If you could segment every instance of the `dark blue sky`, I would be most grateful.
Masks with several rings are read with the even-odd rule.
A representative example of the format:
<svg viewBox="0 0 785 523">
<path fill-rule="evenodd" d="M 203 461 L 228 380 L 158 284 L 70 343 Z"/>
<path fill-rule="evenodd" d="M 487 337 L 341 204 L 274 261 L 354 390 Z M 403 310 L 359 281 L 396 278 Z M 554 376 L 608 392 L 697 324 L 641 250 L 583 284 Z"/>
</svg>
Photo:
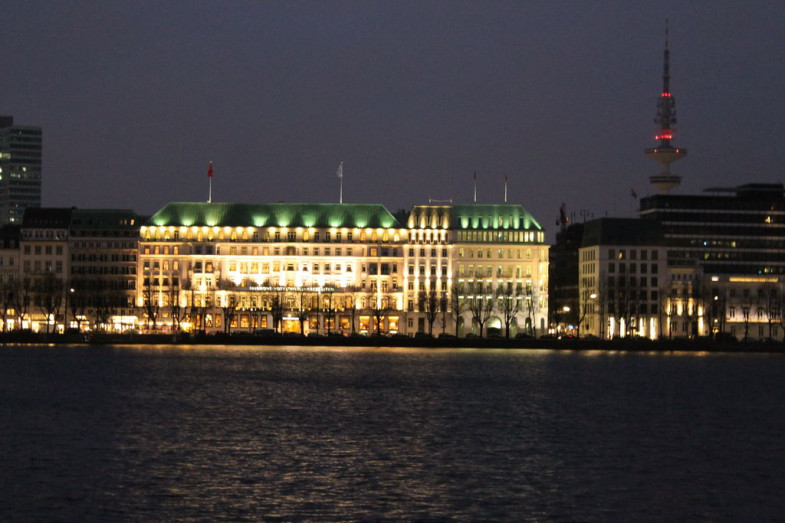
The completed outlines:
<svg viewBox="0 0 785 523">
<path fill-rule="evenodd" d="M 149 214 L 170 201 L 207 200 L 207 163 L 215 162 L 213 201 L 259 202 L 282 201 L 326 202 L 338 200 L 337 165 L 344 161 L 344 202 L 381 202 L 391 210 L 427 202 L 429 197 L 465 203 L 472 201 L 472 172 L 479 172 L 478 203 L 502 202 L 504 173 L 509 174 L 509 201 L 523 204 L 551 232 L 562 201 L 571 212 L 632 216 L 636 208 L 631 187 L 641 196 L 652 193 L 647 180 L 659 167 L 642 153 L 654 144 L 656 98 L 660 94 L 665 17 L 670 19 L 672 91 L 676 99 L 679 124 L 674 144 L 689 149 L 689 156 L 673 166 L 684 177 L 679 192 L 697 192 L 709 186 L 782 181 L 785 158 L 785 5 L 782 1 L 545 2 L 207 1 L 2 1 L 0 113 L 15 115 L 15 121 L 44 127 L 44 206 L 127 207 Z"/>
</svg>

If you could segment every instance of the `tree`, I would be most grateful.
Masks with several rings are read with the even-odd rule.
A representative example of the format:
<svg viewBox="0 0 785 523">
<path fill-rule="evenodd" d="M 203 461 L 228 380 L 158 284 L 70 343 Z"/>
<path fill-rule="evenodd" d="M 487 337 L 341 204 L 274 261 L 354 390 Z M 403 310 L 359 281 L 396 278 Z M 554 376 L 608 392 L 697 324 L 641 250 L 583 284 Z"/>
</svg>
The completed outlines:
<svg viewBox="0 0 785 523">
<path fill-rule="evenodd" d="M 510 335 L 510 328 L 512 323 L 521 309 L 522 305 L 522 286 L 519 284 L 513 288 L 512 283 L 508 283 L 506 290 L 501 283 L 498 294 L 499 308 L 505 328 L 505 337 L 509 339 Z"/>
<path fill-rule="evenodd" d="M 223 318 L 223 327 L 224 333 L 229 334 L 231 333 L 231 327 L 236 314 L 237 307 L 234 294 L 230 292 L 226 292 L 223 296 L 220 304 Z M 236 288 L 232 280 L 222 279 L 218 283 L 218 289 L 223 290 L 230 291 Z"/>
<path fill-rule="evenodd" d="M 704 293 L 707 293 L 704 301 L 707 305 L 705 313 L 712 337 L 716 338 L 718 334 L 724 331 L 724 326 L 725 320 L 727 299 L 724 291 L 717 288 L 709 289 L 705 286 Z"/>
<path fill-rule="evenodd" d="M 154 277 L 145 277 L 143 285 L 143 310 L 148 322 L 148 329 L 155 331 L 156 329 L 156 324 L 160 309 L 160 303 L 158 293 L 158 280 Z"/>
<path fill-rule="evenodd" d="M 449 313 L 449 300 L 447 292 L 442 292 L 439 298 L 439 310 L 441 314 L 442 334 L 446 334 L 446 329 L 447 317 Z"/>
<path fill-rule="evenodd" d="M 2 332 L 7 332 L 7 321 L 8 311 L 13 308 L 15 300 L 16 285 L 14 281 L 5 281 L 0 284 L 0 306 L 3 310 L 0 310 L 0 317 L 2 320 Z"/>
<path fill-rule="evenodd" d="M 577 325 L 576 338 L 580 339 L 580 335 L 581 327 L 585 319 L 587 314 L 594 306 L 594 302 L 599 296 L 595 293 L 591 293 L 587 290 L 583 291 L 582 303 L 580 306 L 580 313 L 578 318 Z"/>
<path fill-rule="evenodd" d="M 381 329 L 383 320 L 395 309 L 391 296 L 376 289 L 372 289 L 368 295 L 368 307 L 375 324 L 376 335 L 381 337 Z"/>
<path fill-rule="evenodd" d="M 785 285 L 779 289 L 777 294 L 778 298 L 776 302 L 774 315 L 778 320 L 783 332 L 782 341 L 785 342 Z"/>
<path fill-rule="evenodd" d="M 298 298 L 295 307 L 295 313 L 299 321 L 300 329 L 300 334 L 304 336 L 304 325 L 308 318 L 311 310 L 312 295 L 307 291 L 305 287 L 301 287 L 297 292 L 297 296 Z"/>
<path fill-rule="evenodd" d="M 536 336 L 536 330 L 535 323 L 536 315 L 539 310 L 539 300 L 538 291 L 530 285 L 527 285 L 524 294 L 525 304 L 527 315 L 527 325 L 530 335 L 534 337 Z"/>
<path fill-rule="evenodd" d="M 479 288 L 476 290 L 477 294 L 468 298 L 467 303 L 473 322 L 476 322 L 479 328 L 479 336 L 483 338 L 484 326 L 490 317 L 494 309 L 494 294 L 490 286 L 486 289 L 487 293 L 483 293 L 482 283 L 479 283 Z"/>
<path fill-rule="evenodd" d="M 779 307 L 779 298 L 777 288 L 771 284 L 765 284 L 759 291 L 761 298 L 763 308 L 767 318 L 768 332 L 768 341 L 772 341 L 773 337 L 773 327 L 775 322 L 779 324 L 779 316 L 780 312 Z"/>
<path fill-rule="evenodd" d="M 350 316 L 351 326 L 351 334 L 354 335 L 356 334 L 356 320 L 358 312 L 356 300 L 354 294 L 346 297 L 345 303 L 345 307 L 348 311 Z"/>
<path fill-rule="evenodd" d="M 453 284 L 450 291 L 448 300 L 449 304 L 449 312 L 455 323 L 455 332 L 456 338 L 459 334 L 458 329 L 459 320 L 467 303 L 463 297 L 464 291 L 464 285 L 459 283 L 457 284 Z"/>
<path fill-rule="evenodd" d="M 71 320 L 77 322 L 77 331 L 79 331 L 81 326 L 81 319 L 84 315 L 88 305 L 91 300 L 91 296 L 88 296 L 88 285 L 86 281 L 74 279 L 65 287 L 67 308 L 66 313 L 70 313 Z M 101 280 L 95 280 L 94 285 L 104 282 Z M 68 325 L 64 325 L 64 329 L 68 329 Z"/>
<path fill-rule="evenodd" d="M 271 293 L 269 302 L 270 306 L 270 311 L 272 318 L 274 329 L 279 332 L 281 332 L 281 325 L 284 314 L 285 307 L 284 300 L 284 292 L 276 290 Z"/>
<path fill-rule="evenodd" d="M 335 317 L 337 313 L 339 304 L 336 300 L 333 290 L 329 290 L 322 293 L 323 297 L 322 303 L 318 304 L 317 310 L 321 309 L 324 315 L 324 325 L 328 335 L 332 332 L 330 331 L 335 328 Z"/>
<path fill-rule="evenodd" d="M 753 309 L 757 302 L 757 294 L 750 291 L 750 289 L 743 289 L 742 308 L 742 313 L 744 329 L 744 334 L 743 341 L 748 341 L 749 337 L 750 316 Z"/>
<path fill-rule="evenodd" d="M 180 280 L 173 280 L 172 284 L 169 290 L 169 304 L 174 330 L 179 332 L 181 329 L 181 323 L 188 315 L 188 306 L 181 306 L 180 287 L 177 282 Z M 189 288 L 191 283 L 186 281 L 184 287 Z"/>
<path fill-rule="evenodd" d="M 63 302 L 63 289 L 64 291 L 63 281 L 52 273 L 48 273 L 37 281 L 35 292 L 37 305 L 44 314 L 46 318 L 46 333 L 48 334 L 50 330 L 50 323 L 56 322 Z"/>
<path fill-rule="evenodd" d="M 690 335 L 696 338 L 699 334 L 700 319 L 705 316 L 706 302 L 706 295 L 702 280 L 701 274 L 696 273 L 691 275 L 688 286 L 683 289 L 684 301 L 684 308 L 683 306 L 684 315 L 690 326 Z"/>
<path fill-rule="evenodd" d="M 426 291 L 424 290 L 419 292 L 418 303 L 419 311 L 425 315 L 425 318 L 428 324 L 428 332 L 431 337 L 433 334 L 433 324 L 437 317 L 439 310 L 439 296 L 435 290 L 430 290 Z"/>
<path fill-rule="evenodd" d="M 20 328 L 21 328 L 28 313 L 32 298 L 32 286 L 30 280 L 26 278 L 15 281 L 14 302 L 14 308 L 17 314 Z"/>
</svg>

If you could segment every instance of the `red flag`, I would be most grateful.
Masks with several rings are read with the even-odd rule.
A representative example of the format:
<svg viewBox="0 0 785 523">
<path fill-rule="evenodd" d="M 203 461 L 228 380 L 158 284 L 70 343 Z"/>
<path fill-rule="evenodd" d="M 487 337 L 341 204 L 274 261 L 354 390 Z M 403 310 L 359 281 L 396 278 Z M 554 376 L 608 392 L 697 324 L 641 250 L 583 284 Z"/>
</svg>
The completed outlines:
<svg viewBox="0 0 785 523">
<path fill-rule="evenodd" d="M 474 179 L 476 182 L 477 178 L 477 174 L 478 173 L 474 172 Z"/>
<path fill-rule="evenodd" d="M 508 181 L 508 177 L 506 173 L 504 178 L 505 182 L 506 184 Z"/>
<path fill-rule="evenodd" d="M 212 178 L 213 176 L 213 169 L 212 162 L 210 162 L 209 165 L 208 174 L 208 178 Z"/>
</svg>

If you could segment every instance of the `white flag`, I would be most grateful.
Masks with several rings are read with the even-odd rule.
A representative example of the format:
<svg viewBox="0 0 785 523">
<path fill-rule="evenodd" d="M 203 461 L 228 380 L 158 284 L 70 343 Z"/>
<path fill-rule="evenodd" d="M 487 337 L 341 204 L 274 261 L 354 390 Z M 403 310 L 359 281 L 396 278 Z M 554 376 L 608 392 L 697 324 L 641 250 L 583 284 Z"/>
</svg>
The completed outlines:
<svg viewBox="0 0 785 523">
<path fill-rule="evenodd" d="M 339 165 L 337 172 L 337 176 L 338 178 L 342 178 L 343 174 L 342 173 L 342 167 L 343 163 L 342 161 Z"/>
</svg>

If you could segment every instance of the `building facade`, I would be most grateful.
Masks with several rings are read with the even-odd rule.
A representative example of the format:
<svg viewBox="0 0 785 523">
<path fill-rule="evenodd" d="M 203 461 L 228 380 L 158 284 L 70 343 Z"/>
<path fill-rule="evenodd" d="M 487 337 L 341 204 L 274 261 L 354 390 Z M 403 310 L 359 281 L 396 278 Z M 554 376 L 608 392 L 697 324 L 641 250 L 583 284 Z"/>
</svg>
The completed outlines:
<svg viewBox="0 0 785 523">
<path fill-rule="evenodd" d="M 297 333 L 385 334 L 427 332 L 434 333 L 482 334 L 489 328 L 517 333 L 525 324 L 531 332 L 544 325 L 547 308 L 547 251 L 541 226 L 519 205 L 416 206 L 403 225 L 380 204 L 279 204 L 173 203 L 158 211 L 141 230 L 136 301 L 148 329 L 221 331 L 270 329 Z"/>
<path fill-rule="evenodd" d="M 584 334 L 603 338 L 626 337 L 638 337 L 657 338 L 663 334 L 663 287 L 667 282 L 667 267 L 661 231 L 657 222 L 643 222 L 637 219 L 603 218 L 584 223 L 582 244 L 578 254 L 580 261 L 578 308 L 578 335 Z"/>
<path fill-rule="evenodd" d="M 732 188 L 710 188 L 705 195 L 655 195 L 641 199 L 640 217 L 645 220 L 655 220 L 661 224 L 667 246 L 667 262 L 673 273 L 674 288 L 669 291 L 684 300 L 684 292 L 688 293 L 697 311 L 687 314 L 696 320 L 681 320 L 682 335 L 697 336 L 725 333 L 740 339 L 782 338 L 784 325 L 782 315 L 785 280 L 785 192 L 782 184 L 747 184 Z M 686 333 L 682 327 L 686 325 L 692 325 Z"/>
</svg>

